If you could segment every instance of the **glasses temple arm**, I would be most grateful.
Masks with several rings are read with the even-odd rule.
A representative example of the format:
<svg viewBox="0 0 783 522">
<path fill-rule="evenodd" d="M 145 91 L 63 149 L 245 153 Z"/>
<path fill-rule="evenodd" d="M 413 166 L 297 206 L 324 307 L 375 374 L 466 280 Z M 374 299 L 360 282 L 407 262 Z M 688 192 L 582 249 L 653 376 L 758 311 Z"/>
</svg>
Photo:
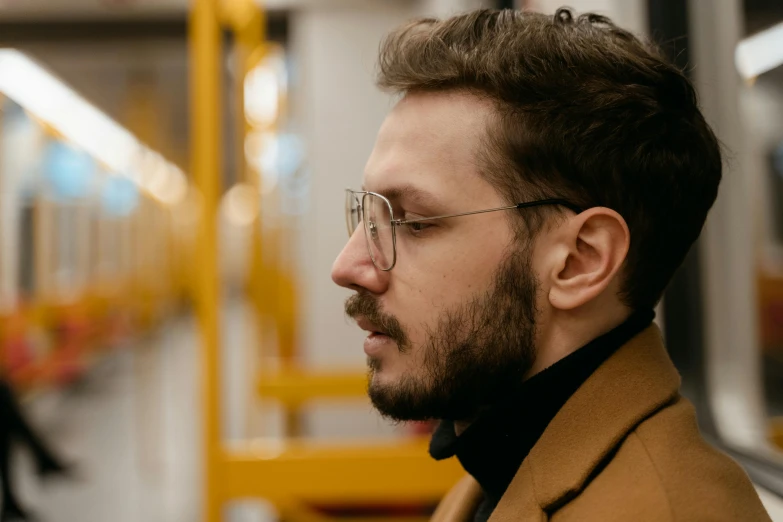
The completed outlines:
<svg viewBox="0 0 783 522">
<path fill-rule="evenodd" d="M 402 219 L 392 220 L 392 223 L 396 226 L 431 220 L 441 219 L 486 213 L 506 210 L 527 208 L 551 204 L 556 204 L 564 206 L 577 213 L 581 213 L 582 209 L 564 200 L 554 199 L 523 203 L 519 203 L 514 205 L 475 211 L 461 213 L 420 218 L 404 220 Z"/>
</svg>

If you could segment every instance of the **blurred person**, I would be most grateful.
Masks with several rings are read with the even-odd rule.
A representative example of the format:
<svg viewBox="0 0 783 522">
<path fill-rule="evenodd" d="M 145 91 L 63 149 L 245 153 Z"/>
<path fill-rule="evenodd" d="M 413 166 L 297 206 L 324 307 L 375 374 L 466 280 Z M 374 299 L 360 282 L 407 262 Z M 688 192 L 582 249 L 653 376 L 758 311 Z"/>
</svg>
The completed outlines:
<svg viewBox="0 0 783 522">
<path fill-rule="evenodd" d="M 370 371 L 369 396 L 381 414 L 398 421 L 439 420 L 429 451 L 436 460 L 456 456 L 468 474 L 446 497 L 434 514 L 433 521 L 539 520 L 593 522 L 632 521 L 770 521 L 747 475 L 735 462 L 706 443 L 699 432 L 693 406 L 679 394 L 680 378 L 667 353 L 652 310 L 698 235 L 716 198 L 722 171 L 720 144 L 700 112 L 692 83 L 657 51 L 602 16 L 561 9 L 554 16 L 509 10 L 479 10 L 444 20 L 420 19 L 390 34 L 380 49 L 378 85 L 399 97 L 380 130 L 366 167 L 362 191 L 346 191 L 349 240 L 331 269 L 334 282 L 355 292 L 346 302 L 346 311 L 368 335 L 364 345 Z"/>
<path fill-rule="evenodd" d="M 0 513 L 0 522 L 5 522 L 15 520 L 32 520 L 32 518 L 20 504 L 14 490 L 11 458 L 13 453 L 13 442 L 16 441 L 26 445 L 32 453 L 36 464 L 36 471 L 40 477 L 57 476 L 72 476 L 72 470 L 62 462 L 31 427 L 24 415 L 11 386 L 0 376 L 0 480 L 2 488 L 2 509 Z"/>
</svg>

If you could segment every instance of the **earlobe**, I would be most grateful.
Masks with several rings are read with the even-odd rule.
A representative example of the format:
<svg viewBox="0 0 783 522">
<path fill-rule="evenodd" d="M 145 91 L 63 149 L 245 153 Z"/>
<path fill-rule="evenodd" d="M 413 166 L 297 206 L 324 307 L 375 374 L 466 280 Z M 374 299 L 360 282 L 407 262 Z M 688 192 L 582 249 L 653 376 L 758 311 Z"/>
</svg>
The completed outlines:
<svg viewBox="0 0 783 522">
<path fill-rule="evenodd" d="M 607 289 L 623 265 L 630 243 L 630 233 L 624 219 L 616 212 L 607 208 L 600 207 L 589 209 L 570 221 L 559 242 L 556 261 L 552 266 L 551 281 L 549 299 L 552 306 L 562 310 L 572 310 L 592 301 Z"/>
</svg>

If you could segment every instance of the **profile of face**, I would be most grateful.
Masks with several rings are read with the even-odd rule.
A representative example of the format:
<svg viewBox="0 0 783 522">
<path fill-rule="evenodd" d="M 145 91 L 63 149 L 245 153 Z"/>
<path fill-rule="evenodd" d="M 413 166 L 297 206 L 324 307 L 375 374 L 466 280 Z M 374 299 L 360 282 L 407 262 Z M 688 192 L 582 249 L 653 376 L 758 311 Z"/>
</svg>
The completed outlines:
<svg viewBox="0 0 783 522">
<path fill-rule="evenodd" d="M 362 225 L 356 229 L 332 267 L 333 281 L 356 292 L 346 301 L 346 311 L 368 335 L 364 345 L 370 371 L 369 395 L 376 408 L 384 415 L 395 420 L 470 419 L 522 383 L 535 360 L 536 315 L 539 286 L 533 263 L 534 241 L 520 241 L 513 225 L 514 211 L 500 211 L 396 226 L 396 265 L 389 271 L 380 270 L 372 261 Z M 362 190 L 383 194 L 390 201 L 395 219 L 413 219 L 501 207 L 508 204 L 480 174 L 477 159 L 492 106 L 473 96 L 454 93 L 409 94 L 396 105 L 383 124 L 366 168 Z"/>
</svg>

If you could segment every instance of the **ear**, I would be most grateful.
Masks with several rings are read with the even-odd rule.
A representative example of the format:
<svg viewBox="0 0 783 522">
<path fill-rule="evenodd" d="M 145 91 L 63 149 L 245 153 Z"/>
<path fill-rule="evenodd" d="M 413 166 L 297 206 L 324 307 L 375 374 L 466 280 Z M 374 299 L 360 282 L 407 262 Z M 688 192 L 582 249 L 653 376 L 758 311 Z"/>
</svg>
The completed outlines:
<svg viewBox="0 0 783 522">
<path fill-rule="evenodd" d="M 624 263 L 630 244 L 630 232 L 624 219 L 615 211 L 602 207 L 596 207 L 583 212 L 570 220 L 558 236 L 554 262 L 551 266 L 549 300 L 553 307 L 563 310 L 572 310 L 594 299 L 607 289 Z"/>
</svg>

